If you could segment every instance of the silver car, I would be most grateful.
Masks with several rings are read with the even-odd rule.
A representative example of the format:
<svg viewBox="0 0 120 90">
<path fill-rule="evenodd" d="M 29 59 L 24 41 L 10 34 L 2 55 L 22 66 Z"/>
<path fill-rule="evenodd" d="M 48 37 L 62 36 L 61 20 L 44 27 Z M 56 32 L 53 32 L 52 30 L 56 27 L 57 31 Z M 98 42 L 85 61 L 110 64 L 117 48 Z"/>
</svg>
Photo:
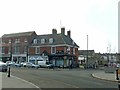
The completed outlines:
<svg viewBox="0 0 120 90">
<path fill-rule="evenodd" d="M 7 72 L 7 67 L 6 63 L 0 61 L 0 71 L 3 72 Z"/>
</svg>

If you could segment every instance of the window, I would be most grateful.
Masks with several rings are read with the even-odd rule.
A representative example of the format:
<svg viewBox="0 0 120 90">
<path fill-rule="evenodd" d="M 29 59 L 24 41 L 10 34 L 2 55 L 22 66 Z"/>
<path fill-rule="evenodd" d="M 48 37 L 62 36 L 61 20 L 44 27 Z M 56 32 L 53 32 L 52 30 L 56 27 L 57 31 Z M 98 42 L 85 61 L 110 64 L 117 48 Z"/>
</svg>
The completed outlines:
<svg viewBox="0 0 120 90">
<path fill-rule="evenodd" d="M 5 47 L 2 47 L 2 54 L 6 53 L 5 52 Z"/>
<path fill-rule="evenodd" d="M 75 54 L 75 48 L 73 48 L 73 54 Z"/>
<path fill-rule="evenodd" d="M 0 54 L 2 54 L 2 48 L 0 46 Z"/>
<path fill-rule="evenodd" d="M 15 53 L 20 53 L 20 46 L 15 46 Z"/>
<path fill-rule="evenodd" d="M 50 38 L 49 41 L 49 43 L 53 43 L 53 38 Z"/>
<path fill-rule="evenodd" d="M 35 50 L 36 54 L 39 54 L 40 52 L 40 48 L 38 47 L 37 46 Z"/>
<path fill-rule="evenodd" d="M 0 39 L 0 44 L 2 44 L 2 39 Z"/>
<path fill-rule="evenodd" d="M 3 39 L 2 44 L 5 44 L 5 41 Z"/>
<path fill-rule="evenodd" d="M 36 44 L 37 44 L 37 39 L 34 39 L 33 43 Z"/>
<path fill-rule="evenodd" d="M 45 39 L 41 39 L 41 44 L 44 44 L 45 43 Z"/>
<path fill-rule="evenodd" d="M 70 47 L 67 48 L 67 53 L 70 54 Z"/>
<path fill-rule="evenodd" d="M 51 53 L 54 54 L 56 53 L 56 47 L 51 47 Z"/>
<path fill-rule="evenodd" d="M 25 46 L 24 49 L 24 53 L 27 53 L 27 46 Z"/>
<path fill-rule="evenodd" d="M 13 48 L 9 47 L 8 52 L 8 54 L 11 54 L 11 49 Z"/>
<path fill-rule="evenodd" d="M 15 39 L 15 43 L 20 43 L 20 39 Z"/>
<path fill-rule="evenodd" d="M 24 42 L 27 42 L 27 38 L 26 39 L 25 37 Z"/>
<path fill-rule="evenodd" d="M 11 43 L 11 39 L 10 38 L 9 43 Z"/>
</svg>

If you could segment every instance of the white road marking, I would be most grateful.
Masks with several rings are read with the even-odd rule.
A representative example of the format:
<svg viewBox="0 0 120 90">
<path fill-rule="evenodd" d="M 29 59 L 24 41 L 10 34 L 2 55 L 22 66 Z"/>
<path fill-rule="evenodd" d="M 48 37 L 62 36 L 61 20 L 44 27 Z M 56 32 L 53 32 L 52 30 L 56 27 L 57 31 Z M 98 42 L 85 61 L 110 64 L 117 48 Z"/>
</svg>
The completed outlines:
<svg viewBox="0 0 120 90">
<path fill-rule="evenodd" d="M 40 89 L 41 90 L 40 87 L 39 87 L 32 83 L 21 78 L 11 75 L 11 77 L 13 77 L 20 80 L 32 85 L 35 87 Z"/>
</svg>

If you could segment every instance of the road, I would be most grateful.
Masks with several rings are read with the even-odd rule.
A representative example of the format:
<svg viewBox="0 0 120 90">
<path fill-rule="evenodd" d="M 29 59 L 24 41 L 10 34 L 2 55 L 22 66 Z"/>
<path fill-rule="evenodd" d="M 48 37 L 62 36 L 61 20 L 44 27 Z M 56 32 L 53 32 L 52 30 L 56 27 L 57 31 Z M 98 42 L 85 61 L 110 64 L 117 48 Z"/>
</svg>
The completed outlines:
<svg viewBox="0 0 120 90">
<path fill-rule="evenodd" d="M 106 81 L 97 79 L 92 77 L 91 74 L 96 72 L 100 72 L 100 69 L 99 71 L 97 70 L 58 70 L 40 69 L 24 68 L 12 68 L 11 70 L 11 74 L 18 77 L 33 83 L 34 84 L 41 88 L 117 88 L 117 83 L 115 82 Z"/>
</svg>

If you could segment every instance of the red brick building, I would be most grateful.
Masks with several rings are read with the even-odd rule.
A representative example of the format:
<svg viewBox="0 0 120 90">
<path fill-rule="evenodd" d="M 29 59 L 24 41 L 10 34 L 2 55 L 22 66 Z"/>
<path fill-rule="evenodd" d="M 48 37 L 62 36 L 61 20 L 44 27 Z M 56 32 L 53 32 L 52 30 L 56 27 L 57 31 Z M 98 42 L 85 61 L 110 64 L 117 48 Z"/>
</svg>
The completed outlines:
<svg viewBox="0 0 120 90">
<path fill-rule="evenodd" d="M 56 66 L 62 66 L 67 67 L 72 64 L 76 64 L 78 61 L 78 50 L 79 46 L 72 40 L 71 35 L 71 31 L 67 31 L 67 35 L 65 35 L 65 28 L 61 28 L 61 33 L 57 33 L 57 30 L 55 29 L 52 30 L 52 34 L 41 35 L 37 35 L 35 32 L 35 31 L 19 33 L 8 34 L 4 34 L 1 39 L 0 48 L 1 56 L 3 61 L 6 61 L 11 60 L 17 62 L 15 63 L 24 62 L 26 61 L 31 62 L 37 64 L 39 60 L 43 59 L 49 62 L 50 62 Z"/>
<path fill-rule="evenodd" d="M 78 62 L 78 50 L 79 46 L 71 39 L 71 31 L 67 31 L 67 35 L 65 35 L 65 28 L 61 28 L 61 33 L 57 33 L 57 30 L 55 29 L 52 30 L 52 34 L 41 35 L 37 35 L 33 40 L 29 47 L 29 51 L 28 56 L 29 56 L 28 61 L 35 63 L 37 63 L 42 57 L 46 57 L 46 61 L 47 60 L 56 66 L 61 66 L 61 65 L 65 67 L 68 67 L 71 63 L 73 64 Z"/>
<path fill-rule="evenodd" d="M 35 35 L 37 34 L 33 31 L 29 32 L 17 33 L 8 34 L 4 34 L 1 39 L 0 48 L 1 58 L 4 62 L 10 60 L 12 60 L 16 62 L 17 63 L 20 61 L 25 61 L 27 60 L 26 56 L 27 58 L 27 48 L 30 42 L 32 41 L 33 37 L 37 36 Z"/>
</svg>

